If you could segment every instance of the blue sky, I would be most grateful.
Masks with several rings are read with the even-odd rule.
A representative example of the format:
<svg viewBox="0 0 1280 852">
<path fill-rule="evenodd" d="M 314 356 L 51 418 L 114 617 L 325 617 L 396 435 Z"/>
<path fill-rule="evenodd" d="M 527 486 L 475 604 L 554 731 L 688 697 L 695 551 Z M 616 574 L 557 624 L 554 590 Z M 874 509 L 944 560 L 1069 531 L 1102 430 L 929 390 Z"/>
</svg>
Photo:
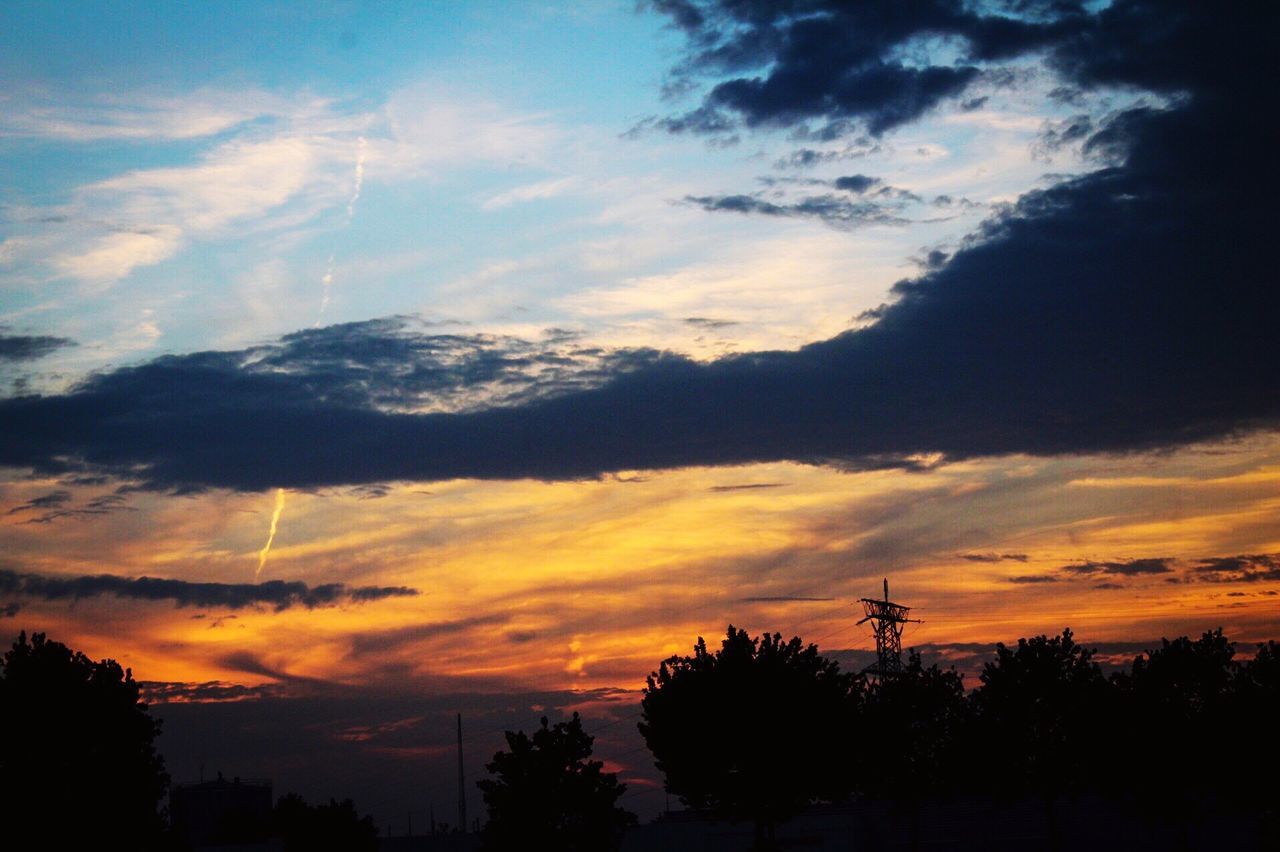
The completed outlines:
<svg viewBox="0 0 1280 852">
<path fill-rule="evenodd" d="M 644 120 L 691 102 L 663 100 L 662 83 L 678 58 L 682 37 L 657 16 L 623 4 L 236 4 L 222 5 L 122 4 L 10 4 L 4 12 L 0 70 L 7 82 L 0 138 L 5 205 L 0 217 L 0 322 L 16 333 L 66 337 L 77 342 L 23 374 L 24 388 L 63 387 L 88 371 L 171 353 L 243 346 L 303 328 L 401 314 L 535 339 L 547 327 L 573 329 L 602 344 L 668 348 L 701 357 L 757 348 L 791 348 L 845 329 L 858 313 L 883 301 L 892 282 L 912 274 L 925 248 L 956 241 L 997 204 L 1036 184 L 1043 172 L 1079 169 L 1070 151 L 1036 159 L 1031 148 L 1045 121 L 1061 111 L 1036 97 L 1046 80 L 995 90 L 983 109 L 945 115 L 875 140 L 878 151 L 804 170 L 777 166 L 797 144 L 783 131 L 743 132 L 729 145 L 643 127 Z M 762 179 L 827 180 L 849 173 L 870 174 L 921 197 L 898 210 L 900 222 L 836 231 L 819 221 L 776 222 L 696 208 L 685 197 L 759 192 Z M 964 208 L 931 205 L 942 195 L 966 200 Z M 773 193 L 796 192 L 798 184 L 774 183 Z M 686 324 L 688 318 L 716 319 L 716 326 Z"/>
</svg>

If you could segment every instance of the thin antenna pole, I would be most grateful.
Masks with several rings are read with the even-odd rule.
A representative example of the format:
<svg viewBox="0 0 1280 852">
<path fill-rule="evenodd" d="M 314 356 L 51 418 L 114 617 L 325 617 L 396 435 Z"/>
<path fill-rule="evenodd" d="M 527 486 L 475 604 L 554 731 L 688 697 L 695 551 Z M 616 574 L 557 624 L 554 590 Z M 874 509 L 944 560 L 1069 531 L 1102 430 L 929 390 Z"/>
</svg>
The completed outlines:
<svg viewBox="0 0 1280 852">
<path fill-rule="evenodd" d="M 460 711 L 457 715 L 457 740 L 458 762 L 458 805 L 459 829 L 463 834 L 467 832 L 466 804 L 462 739 L 462 717 Z"/>
</svg>

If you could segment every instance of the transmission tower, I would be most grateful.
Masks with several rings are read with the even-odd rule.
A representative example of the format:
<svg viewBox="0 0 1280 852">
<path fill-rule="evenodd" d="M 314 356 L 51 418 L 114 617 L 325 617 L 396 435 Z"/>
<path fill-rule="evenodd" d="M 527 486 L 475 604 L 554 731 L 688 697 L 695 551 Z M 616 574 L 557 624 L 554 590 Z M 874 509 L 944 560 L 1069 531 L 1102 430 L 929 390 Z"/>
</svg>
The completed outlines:
<svg viewBox="0 0 1280 852">
<path fill-rule="evenodd" d="M 889 598 L 887 577 L 884 581 L 884 600 L 861 598 L 865 616 L 857 624 L 871 622 L 876 643 L 877 662 L 863 670 L 865 674 L 881 679 L 898 674 L 902 670 L 901 651 L 901 638 L 905 623 L 922 623 L 919 619 L 907 618 L 910 607 L 891 602 Z"/>
</svg>

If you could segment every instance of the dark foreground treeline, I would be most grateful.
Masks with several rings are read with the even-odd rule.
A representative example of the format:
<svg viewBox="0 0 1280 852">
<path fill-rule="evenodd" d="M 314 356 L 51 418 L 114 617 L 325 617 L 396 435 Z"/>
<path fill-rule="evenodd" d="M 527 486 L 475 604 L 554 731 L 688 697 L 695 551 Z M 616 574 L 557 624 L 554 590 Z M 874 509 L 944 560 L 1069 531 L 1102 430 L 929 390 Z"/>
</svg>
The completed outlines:
<svg viewBox="0 0 1280 852">
<path fill-rule="evenodd" d="M 899 673 L 872 679 L 843 671 L 813 646 L 775 634 L 754 638 L 731 626 L 717 651 L 699 639 L 692 655 L 665 659 L 644 689 L 640 730 L 669 791 L 689 808 L 712 818 L 753 823 L 757 848 L 775 848 L 775 828 L 820 802 L 888 803 L 911 827 L 905 846 L 918 846 L 920 815 L 941 802 L 963 798 L 1041 804 L 1049 849 L 1059 848 L 1069 822 L 1089 817 L 1078 803 L 1104 801 L 1148 825 L 1173 848 L 1217 848 L 1203 840 L 1219 826 L 1244 826 L 1232 848 L 1280 848 L 1276 772 L 1280 762 L 1280 644 L 1270 642 L 1240 654 L 1220 631 L 1165 641 L 1109 678 L 1069 631 L 999 646 L 970 691 L 959 674 L 909 655 Z M 0 847 L 33 834 L 68 848 L 180 848 L 183 840 L 167 830 L 162 805 L 169 781 L 153 743 L 160 726 L 149 715 L 131 675 L 111 660 L 96 662 L 42 636 L 22 636 L 0 663 Z M 591 757 L 592 739 L 575 716 L 531 733 L 507 732 L 507 749 L 496 753 L 481 787 L 489 811 L 483 841 L 491 849 L 603 850 L 615 847 L 636 819 L 618 806 L 626 787 Z M 263 821 L 240 826 L 242 839 L 273 837 L 285 849 L 373 848 L 374 826 L 348 802 L 313 807 L 286 796 Z M 982 825 L 997 840 L 1000 824 Z"/>
<path fill-rule="evenodd" d="M 1113 803 L 1191 848 L 1198 824 L 1237 817 L 1257 826 L 1259 845 L 1280 849 L 1276 828 L 1280 733 L 1280 645 L 1272 641 L 1240 656 L 1219 629 L 1194 640 L 1182 636 L 1135 658 L 1129 668 L 1106 677 L 1090 651 L 1075 642 L 1070 631 L 999 646 L 970 692 L 957 672 L 923 664 L 912 652 L 898 674 L 871 679 L 843 672 L 814 647 L 768 635 L 755 639 L 731 626 L 720 650 L 711 653 L 700 639 L 692 656 L 671 657 L 650 678 L 644 697 L 641 730 L 671 791 L 692 807 L 722 818 L 755 821 L 757 846 L 770 847 L 775 826 L 817 800 L 888 799 L 917 819 L 923 803 L 964 795 L 1019 802 L 1034 797 L 1043 803 L 1050 848 L 1056 847 L 1064 820 L 1078 818 L 1072 804 L 1087 796 Z"/>
</svg>

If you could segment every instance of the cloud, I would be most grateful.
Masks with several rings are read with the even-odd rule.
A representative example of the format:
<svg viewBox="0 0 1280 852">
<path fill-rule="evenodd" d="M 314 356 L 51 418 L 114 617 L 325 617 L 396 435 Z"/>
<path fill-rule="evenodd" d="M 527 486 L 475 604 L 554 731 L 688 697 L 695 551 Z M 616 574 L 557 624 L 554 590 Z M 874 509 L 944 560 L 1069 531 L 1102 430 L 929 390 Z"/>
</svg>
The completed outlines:
<svg viewBox="0 0 1280 852">
<path fill-rule="evenodd" d="M 1105 562 L 1091 561 L 1061 567 L 1059 571 L 1067 574 L 1086 575 L 1104 574 L 1109 575 L 1128 576 L 1171 573 L 1174 559 L 1167 557 L 1145 558 L 1122 561 L 1109 561 Z"/>
<path fill-rule="evenodd" d="M 350 587 L 337 582 L 309 587 L 303 582 L 270 581 L 259 584 L 233 584 L 144 577 L 131 578 L 112 575 L 60 576 L 22 573 L 0 568 L 0 595 L 49 601 L 75 601 L 109 595 L 120 598 L 148 601 L 171 601 L 179 607 L 193 606 L 238 609 L 254 606 L 269 606 L 277 612 L 296 607 L 312 608 L 371 602 L 383 599 L 418 595 L 418 590 L 405 587 Z"/>
<path fill-rule="evenodd" d="M 1012 8 L 991 8 L 934 0 L 891 9 L 880 3 L 851 4 L 830 0 L 803 3 L 787 2 L 741 3 L 730 0 L 705 0 L 701 2 L 659 2 L 651 4 L 687 35 L 688 51 L 673 75 L 686 89 L 693 80 L 709 78 L 716 81 L 697 108 L 654 122 L 673 132 L 726 133 L 739 126 L 792 127 L 815 119 L 842 129 L 856 119 L 874 136 L 920 117 L 946 99 L 958 98 L 974 83 L 990 73 L 987 66 L 1056 44 L 1087 28 L 1090 21 L 1079 4 L 1058 4 L 1035 18 Z M 919 47 L 930 39 L 947 39 L 956 60 L 943 65 L 921 64 Z"/>
<path fill-rule="evenodd" d="M 556 197 L 573 188 L 577 181 L 575 177 L 551 179 L 519 186 L 490 197 L 481 204 L 481 209 L 488 211 L 500 209 L 522 203 Z"/>
<path fill-rule="evenodd" d="M 288 203 L 296 204 L 291 213 L 295 221 L 306 221 L 324 208 L 339 203 L 343 190 L 338 176 L 344 147 L 329 136 L 286 130 L 270 137 L 261 131 L 242 134 L 204 150 L 193 164 L 132 170 L 77 188 L 66 205 L 47 208 L 39 235 L 12 249 L 13 260 L 47 266 L 56 274 L 106 285 L 129 276 L 135 269 L 156 265 L 176 255 L 194 240 L 223 237 L 235 227 L 243 232 Z"/>
<path fill-rule="evenodd" d="M 1192 570 L 1197 579 L 1212 582 L 1267 582 L 1280 581 L 1280 554 L 1253 554 L 1211 558 L 1200 560 Z"/>
<path fill-rule="evenodd" d="M 1093 119 L 1085 113 L 1066 119 L 1046 122 L 1037 140 L 1032 147 L 1034 155 L 1048 160 L 1051 154 L 1069 146 L 1085 143 L 1096 129 Z"/>
<path fill-rule="evenodd" d="M 822 150 L 810 148 L 799 148 L 776 160 L 773 164 L 775 169 L 799 169 L 810 168 L 830 162 L 861 158 L 880 151 L 880 146 L 867 139 L 860 139 L 842 149 L 830 149 Z"/>
<path fill-rule="evenodd" d="M 1011 583 L 1046 583 L 1077 579 L 1095 579 L 1103 577 L 1133 577 L 1155 575 L 1167 575 L 1164 582 L 1173 583 L 1201 582 L 1210 583 L 1227 583 L 1280 582 L 1280 554 L 1244 554 L 1232 556 L 1210 557 L 1189 560 L 1170 557 L 1151 557 L 1111 561 L 1087 561 L 1058 567 L 1054 573 L 1012 577 L 1008 578 Z M 1117 589 L 1125 587 L 1112 581 L 1094 584 L 1093 589 Z"/>
<path fill-rule="evenodd" d="M 506 624 L 510 619 L 508 615 L 492 614 L 465 618 L 355 634 L 351 640 L 351 652 L 356 655 L 379 655 L 404 646 L 443 636 L 449 637 L 474 627 Z"/>
<path fill-rule="evenodd" d="M 776 217 L 817 219 L 828 225 L 841 230 L 849 230 L 868 225 L 902 225 L 909 221 L 894 213 L 888 206 L 868 201 L 853 201 L 833 195 L 809 196 L 792 203 L 777 204 L 755 195 L 739 195 L 718 196 L 686 196 L 685 201 L 697 205 L 710 212 L 732 212 Z"/>
<path fill-rule="evenodd" d="M 236 651 L 224 655 L 216 660 L 219 664 L 228 669 L 239 672 L 267 677 L 279 682 L 324 688 L 327 682 L 323 679 L 303 676 L 290 673 L 279 667 L 267 663 L 258 655 L 248 651 Z"/>
<path fill-rule="evenodd" d="M 962 559 L 973 562 L 994 563 L 1007 560 L 1025 563 L 1029 558 L 1026 554 L 1006 553 L 964 553 L 959 555 Z"/>
<path fill-rule="evenodd" d="M 72 496 L 70 491 L 60 490 L 34 498 L 9 509 L 6 515 L 17 515 L 27 512 L 36 512 L 23 522 L 29 524 L 47 524 L 61 518 L 84 518 L 98 516 L 120 511 L 132 511 L 131 507 L 126 505 L 126 493 L 123 488 L 113 493 L 94 496 L 79 506 L 71 506 Z M 78 478 L 72 477 L 66 481 L 75 482 Z"/>
<path fill-rule="evenodd" d="M 13 507 L 6 514 L 11 515 L 27 511 L 63 506 L 72 499 L 71 492 L 64 490 L 60 490 L 32 498 L 24 503 Z"/>
<path fill-rule="evenodd" d="M 51 336 L 38 336 L 10 335 L 0 333 L 0 362 L 15 362 L 39 359 L 48 355 L 59 349 L 76 345 L 74 341 L 66 338 Z"/>
<path fill-rule="evenodd" d="M 837 177 L 834 183 L 835 188 L 859 194 L 863 194 L 882 183 L 880 178 L 859 174 Z"/>
<path fill-rule="evenodd" d="M 279 687 L 274 684 L 252 686 L 222 681 L 188 682 L 138 681 L 143 701 L 151 705 L 162 704 L 259 700 L 279 694 Z"/>
<path fill-rule="evenodd" d="M 33 98 L 7 101 L 5 110 L 0 115 L 0 136 L 34 137 L 79 143 L 109 140 L 180 140 L 201 138 L 224 132 L 258 118 L 281 115 L 297 108 L 297 104 L 264 92 L 241 89 L 223 91 L 202 89 L 176 97 L 134 96 L 127 99 L 119 96 L 103 96 L 87 102 L 68 97 L 44 100 Z"/>
<path fill-rule="evenodd" d="M 710 486 L 707 490 L 714 493 L 729 492 L 747 490 L 769 489 L 781 487 L 785 487 L 787 483 L 775 482 L 765 482 L 761 483 L 751 483 L 727 485 L 720 485 Z"/>
</svg>

